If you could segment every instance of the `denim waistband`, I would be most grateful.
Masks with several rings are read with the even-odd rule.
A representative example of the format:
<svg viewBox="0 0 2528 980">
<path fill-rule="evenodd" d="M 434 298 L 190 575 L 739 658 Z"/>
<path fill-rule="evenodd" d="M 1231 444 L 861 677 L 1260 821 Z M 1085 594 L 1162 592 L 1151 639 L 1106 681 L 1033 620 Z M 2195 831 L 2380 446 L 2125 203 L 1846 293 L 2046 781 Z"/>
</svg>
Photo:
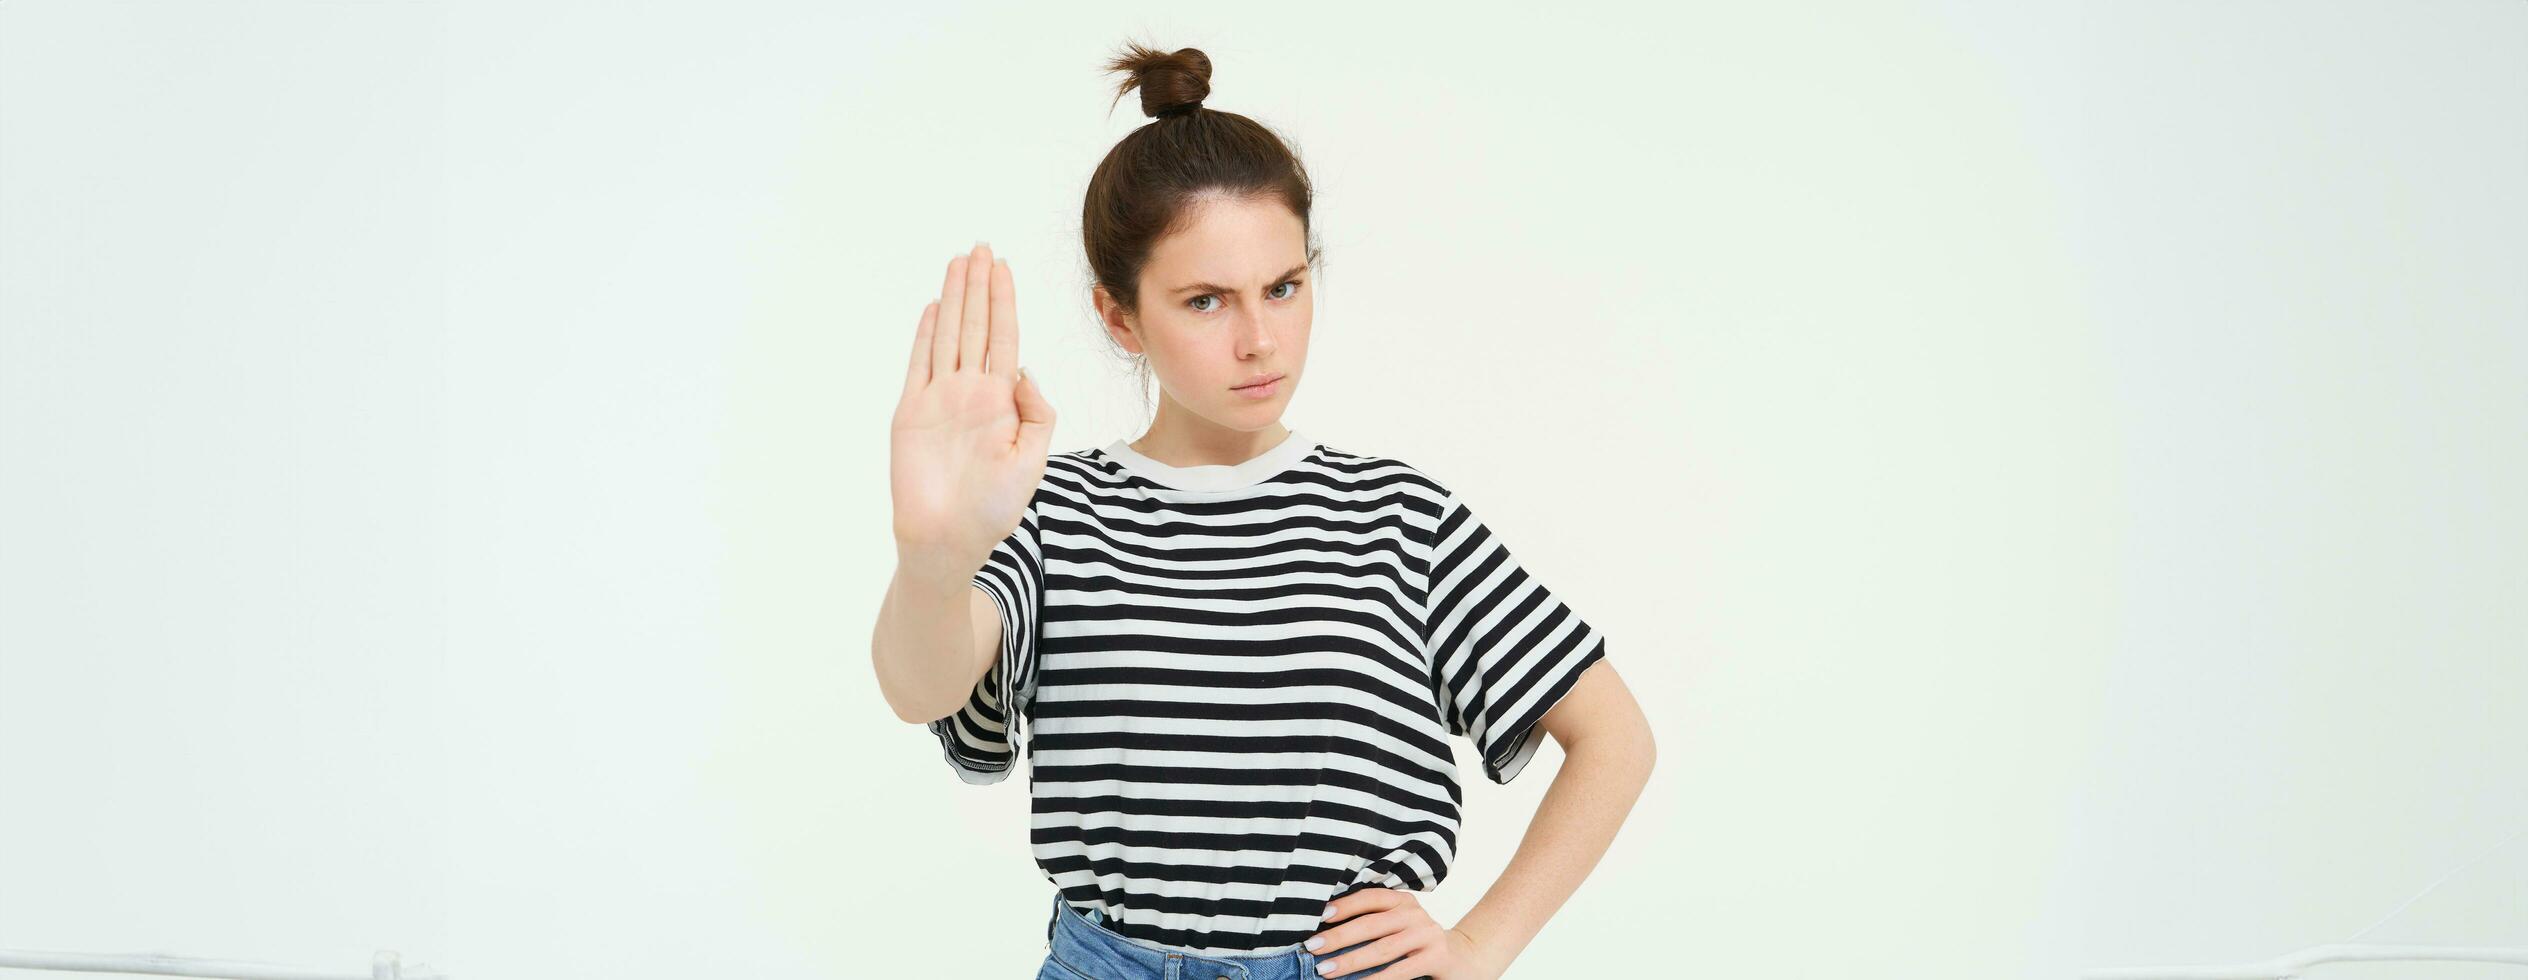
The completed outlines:
<svg viewBox="0 0 2528 980">
<path fill-rule="evenodd" d="M 1049 957 L 1056 963 L 1090 980 L 1326 980 L 1315 971 L 1321 957 L 1296 944 L 1237 954 L 1199 954 L 1170 946 L 1122 935 L 1105 926 L 1098 910 L 1078 911 L 1057 890 L 1048 927 Z M 1371 976 L 1381 971 L 1374 970 L 1344 974 L 1344 976 Z M 1323 956 L 1333 957 L 1347 950 L 1328 950 Z"/>
</svg>

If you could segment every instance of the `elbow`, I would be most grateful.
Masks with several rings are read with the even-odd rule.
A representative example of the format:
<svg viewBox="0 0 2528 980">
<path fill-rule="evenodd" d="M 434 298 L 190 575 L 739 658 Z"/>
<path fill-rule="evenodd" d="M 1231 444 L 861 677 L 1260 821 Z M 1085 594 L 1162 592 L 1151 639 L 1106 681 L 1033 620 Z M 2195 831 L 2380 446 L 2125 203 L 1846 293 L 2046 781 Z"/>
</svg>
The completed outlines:
<svg viewBox="0 0 2528 980">
<path fill-rule="evenodd" d="M 942 702 L 938 705 L 928 705 L 895 695 L 887 695 L 887 710 L 894 712 L 897 719 L 912 725 L 927 725 L 949 715 L 954 715 L 967 704 L 961 700 L 954 702 Z"/>
<path fill-rule="evenodd" d="M 962 700 L 940 703 L 926 702 L 905 689 L 904 679 L 891 673 L 880 647 L 873 636 L 871 662 L 881 696 L 894 716 L 906 723 L 925 725 L 946 717 L 958 710 L 963 704 Z"/>
<path fill-rule="evenodd" d="M 1637 784 L 1646 785 L 1655 767 L 1657 754 L 1656 738 L 1645 716 L 1636 711 L 1620 743 L 1622 747 L 1620 753 Z"/>
<path fill-rule="evenodd" d="M 926 725 L 947 717 L 956 712 L 962 706 L 962 702 L 932 705 L 907 698 L 903 693 L 888 687 L 881 681 L 882 694 L 893 714 L 901 721 L 912 724 Z"/>
</svg>

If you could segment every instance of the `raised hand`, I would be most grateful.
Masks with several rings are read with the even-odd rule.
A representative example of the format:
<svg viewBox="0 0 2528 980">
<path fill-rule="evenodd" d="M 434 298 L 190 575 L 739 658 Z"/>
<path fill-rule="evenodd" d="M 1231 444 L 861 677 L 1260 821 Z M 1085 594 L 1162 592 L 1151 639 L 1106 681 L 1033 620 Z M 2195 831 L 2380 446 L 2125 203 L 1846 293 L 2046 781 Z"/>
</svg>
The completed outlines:
<svg viewBox="0 0 2528 980">
<path fill-rule="evenodd" d="M 902 391 L 892 422 L 890 469 L 894 532 L 900 561 L 943 576 L 964 577 L 981 568 L 995 546 L 1018 526 L 1043 473 L 1055 417 L 1053 406 L 1020 370 L 1014 282 L 1005 260 L 995 261 L 988 245 L 979 242 L 970 253 L 950 260 L 939 298 L 922 310 Z"/>
</svg>

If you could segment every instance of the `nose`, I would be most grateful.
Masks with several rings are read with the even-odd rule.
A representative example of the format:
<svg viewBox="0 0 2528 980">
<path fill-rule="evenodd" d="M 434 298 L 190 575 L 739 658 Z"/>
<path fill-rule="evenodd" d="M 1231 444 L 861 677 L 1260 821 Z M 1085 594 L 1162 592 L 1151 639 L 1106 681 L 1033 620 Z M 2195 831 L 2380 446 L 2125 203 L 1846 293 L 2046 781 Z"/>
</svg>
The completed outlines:
<svg viewBox="0 0 2528 980">
<path fill-rule="evenodd" d="M 1264 316 L 1250 314 L 1242 320 L 1238 336 L 1240 356 L 1258 358 L 1270 355 L 1277 349 L 1277 344 Z"/>
</svg>

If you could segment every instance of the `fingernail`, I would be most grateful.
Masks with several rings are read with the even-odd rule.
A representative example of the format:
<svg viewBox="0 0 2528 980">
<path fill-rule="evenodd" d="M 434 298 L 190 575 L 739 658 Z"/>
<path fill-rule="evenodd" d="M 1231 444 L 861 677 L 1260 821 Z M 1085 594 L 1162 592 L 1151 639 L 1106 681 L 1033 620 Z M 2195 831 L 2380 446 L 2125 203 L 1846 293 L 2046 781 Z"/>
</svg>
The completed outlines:
<svg viewBox="0 0 2528 980">
<path fill-rule="evenodd" d="M 1336 961 L 1330 959 L 1320 961 L 1315 969 L 1320 975 L 1327 976 L 1333 976 Z"/>
<path fill-rule="evenodd" d="M 1303 947 L 1309 951 L 1313 952 L 1320 948 L 1323 942 L 1321 938 L 1317 937 L 1310 937 L 1303 942 Z"/>
<path fill-rule="evenodd" d="M 982 239 L 978 239 L 975 244 L 975 248 L 978 249 L 988 247 L 988 243 Z"/>
<path fill-rule="evenodd" d="M 1007 262 L 1006 258 L 996 257 L 994 261 L 995 265 L 999 267 L 1007 267 Z"/>
<path fill-rule="evenodd" d="M 1329 918 L 1336 916 L 1339 913 L 1337 907 L 1333 904 L 1329 903 L 1324 909 L 1323 916 Z"/>
</svg>

